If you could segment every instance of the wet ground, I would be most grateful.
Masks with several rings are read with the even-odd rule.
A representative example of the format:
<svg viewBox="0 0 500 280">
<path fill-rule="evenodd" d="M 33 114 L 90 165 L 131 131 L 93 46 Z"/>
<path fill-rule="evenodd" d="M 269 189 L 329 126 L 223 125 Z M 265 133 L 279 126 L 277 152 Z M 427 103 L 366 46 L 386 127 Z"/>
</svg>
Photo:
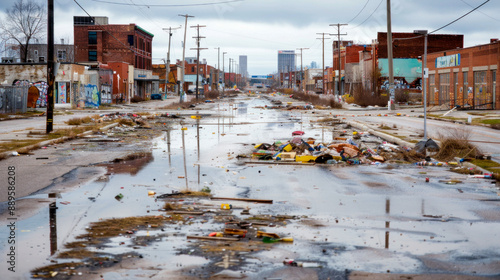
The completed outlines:
<svg viewBox="0 0 500 280">
<path fill-rule="evenodd" d="M 31 217 L 17 221 L 17 278 L 30 278 L 32 269 L 51 264 L 83 260 L 57 258 L 58 254 L 69 250 L 64 244 L 82 240 L 92 223 L 114 218 L 150 215 L 163 217 L 165 224 L 137 228 L 133 233 L 110 238 L 96 246 L 87 246 L 88 250 L 106 259 L 98 261 L 85 260 L 82 266 L 59 273 L 56 277 L 63 279 L 67 271 L 88 279 L 192 279 L 216 277 L 263 279 L 350 279 L 356 271 L 365 273 L 434 275 L 445 274 L 466 278 L 474 276 L 500 277 L 500 210 L 497 186 L 490 181 L 449 172 L 447 167 L 386 163 L 379 165 L 284 165 L 236 157 L 240 155 L 250 155 L 255 144 L 291 139 L 291 131 L 302 130 L 308 136 L 328 143 L 333 137 L 332 127 L 325 128 L 316 122 L 321 112 L 313 111 L 262 109 L 270 103 L 267 99 L 242 97 L 229 101 L 205 104 L 189 112 L 183 111 L 184 119 L 171 119 L 161 137 L 154 140 L 151 155 L 104 166 L 108 175 L 48 199 L 49 188 L 29 198 L 42 201 L 55 201 L 56 209 L 48 207 L 37 208 Z M 238 220 L 252 223 L 246 236 L 239 241 L 205 241 L 187 238 L 222 231 Z M 187 189 L 194 191 L 210 189 L 213 196 L 218 197 L 273 200 L 272 204 L 212 199 L 205 197 L 171 197 L 162 199 L 157 196 Z M 264 243 L 254 235 L 257 230 L 293 237 L 293 242 Z M 179 215 L 162 210 L 166 202 L 185 211 L 202 211 L 202 215 Z M 221 204 L 232 204 L 232 210 L 221 210 Z M 202 116 L 197 127 L 197 120 L 189 117 L 197 113 Z M 293 260 L 302 267 L 283 265 Z M 8 250 L 4 241 L 1 248 L 4 257 Z M 4 237 L 9 234 L 5 227 L 0 232 Z M 8 270 L 3 261 L 1 269 Z"/>
</svg>

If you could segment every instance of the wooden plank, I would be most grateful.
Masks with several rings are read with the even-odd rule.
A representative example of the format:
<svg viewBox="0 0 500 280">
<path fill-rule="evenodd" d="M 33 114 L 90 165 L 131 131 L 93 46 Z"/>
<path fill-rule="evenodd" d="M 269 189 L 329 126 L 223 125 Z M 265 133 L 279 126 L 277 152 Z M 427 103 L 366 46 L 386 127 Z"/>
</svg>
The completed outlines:
<svg viewBox="0 0 500 280">
<path fill-rule="evenodd" d="M 272 204 L 273 202 L 273 200 L 257 199 L 240 198 L 236 198 L 218 197 L 211 197 L 212 200 L 228 200 L 241 201 L 250 202 L 263 203 Z"/>
<path fill-rule="evenodd" d="M 203 240 L 220 241 L 237 241 L 241 240 L 238 238 L 222 237 L 218 237 L 200 236 L 187 236 L 187 239 L 194 239 Z"/>
</svg>

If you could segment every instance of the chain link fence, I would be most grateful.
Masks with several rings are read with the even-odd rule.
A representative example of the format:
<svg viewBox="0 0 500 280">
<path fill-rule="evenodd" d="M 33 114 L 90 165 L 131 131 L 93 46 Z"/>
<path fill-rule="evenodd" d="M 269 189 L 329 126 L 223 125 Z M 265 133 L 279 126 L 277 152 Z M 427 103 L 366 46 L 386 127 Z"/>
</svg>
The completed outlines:
<svg viewBox="0 0 500 280">
<path fill-rule="evenodd" d="M 0 113 L 7 114 L 26 113 L 27 109 L 28 87 L 26 86 L 0 86 Z"/>
</svg>

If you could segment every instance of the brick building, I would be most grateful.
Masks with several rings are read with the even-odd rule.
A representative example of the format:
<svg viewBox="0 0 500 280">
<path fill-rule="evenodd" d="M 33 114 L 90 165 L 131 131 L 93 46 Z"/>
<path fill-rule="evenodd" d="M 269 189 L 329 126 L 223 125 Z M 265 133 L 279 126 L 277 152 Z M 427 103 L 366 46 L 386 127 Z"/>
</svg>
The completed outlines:
<svg viewBox="0 0 500 280">
<path fill-rule="evenodd" d="M 134 85 L 133 94 L 148 99 L 150 94 L 159 91 L 153 85 L 158 82 L 158 78 L 152 75 L 152 41 L 154 35 L 134 24 L 108 24 L 108 17 L 90 17 L 74 16 L 74 30 L 75 62 L 83 63 L 99 67 L 100 64 L 111 64 L 113 62 L 119 62 L 126 63 L 134 67 Z M 113 91 L 113 95 L 118 94 Z"/>
<path fill-rule="evenodd" d="M 427 66 L 429 69 L 429 74 L 427 86 L 427 102 L 431 105 L 438 105 L 450 108 L 456 106 L 477 109 L 500 109 L 500 99 L 497 93 L 500 89 L 497 80 L 499 78 L 498 69 L 500 66 L 500 41 L 493 38 L 489 44 L 465 48 L 444 50 L 437 52 L 429 53 L 427 57 Z"/>
<path fill-rule="evenodd" d="M 351 93 L 353 85 L 362 83 L 362 70 L 360 67 L 360 52 L 369 52 L 373 48 L 370 46 L 356 44 L 352 44 L 352 41 L 342 41 L 340 50 L 341 82 L 341 93 Z M 328 91 L 338 93 L 339 69 L 339 54 L 338 43 L 335 42 L 333 50 L 333 62 L 332 73 L 329 74 L 327 87 L 331 90 Z"/>
<path fill-rule="evenodd" d="M 422 57 L 424 53 L 424 37 L 414 33 L 410 33 L 392 32 L 393 42 L 393 71 L 396 87 L 403 87 L 407 88 L 411 85 L 415 86 L 420 84 L 422 73 Z M 375 87 L 381 86 L 387 80 L 389 75 L 388 66 L 387 39 L 387 32 L 378 32 L 377 39 L 372 42 L 371 51 L 365 51 L 359 54 L 360 60 L 360 65 L 363 87 L 368 90 L 374 91 Z M 434 52 L 452 49 L 463 48 L 464 40 L 464 36 L 460 34 L 428 34 L 428 52 Z M 380 71 L 380 77 L 376 77 L 373 72 L 378 68 Z M 370 83 L 365 80 L 371 77 Z M 367 72 L 372 70 L 372 74 Z"/>
</svg>

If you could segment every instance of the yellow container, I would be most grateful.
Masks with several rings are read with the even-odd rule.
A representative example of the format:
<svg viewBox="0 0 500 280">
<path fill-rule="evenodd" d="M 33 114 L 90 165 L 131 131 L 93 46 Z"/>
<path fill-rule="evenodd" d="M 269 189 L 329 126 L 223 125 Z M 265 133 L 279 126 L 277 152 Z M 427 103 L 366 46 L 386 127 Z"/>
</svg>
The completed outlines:
<svg viewBox="0 0 500 280">
<path fill-rule="evenodd" d="M 228 210 L 232 209 L 232 205 L 230 204 L 221 204 L 221 209 L 224 210 Z"/>
<path fill-rule="evenodd" d="M 289 144 L 287 145 L 282 149 L 286 152 L 288 152 L 292 151 L 293 147 Z"/>
<path fill-rule="evenodd" d="M 306 162 L 315 161 L 315 160 L 317 157 L 318 156 L 306 155 L 297 155 L 295 158 L 296 162 Z"/>
</svg>

